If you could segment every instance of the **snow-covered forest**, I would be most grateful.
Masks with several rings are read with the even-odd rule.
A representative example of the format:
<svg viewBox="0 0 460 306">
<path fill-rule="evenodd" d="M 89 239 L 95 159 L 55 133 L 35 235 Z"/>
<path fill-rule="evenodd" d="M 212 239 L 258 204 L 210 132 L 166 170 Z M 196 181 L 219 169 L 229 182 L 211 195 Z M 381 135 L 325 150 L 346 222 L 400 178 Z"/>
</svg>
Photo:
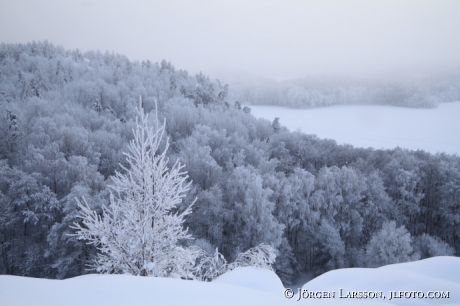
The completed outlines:
<svg viewBox="0 0 460 306">
<path fill-rule="evenodd" d="M 184 224 L 194 238 L 183 247 L 197 246 L 211 254 L 217 249 L 228 261 L 232 261 L 242 252 L 263 243 L 278 250 L 274 269 L 285 285 L 293 282 L 299 272 L 306 271 L 316 274 L 343 267 L 373 267 L 443 255 L 454 255 L 460 253 L 460 160 L 458 156 L 400 149 L 382 150 L 356 148 L 298 132 L 290 132 L 278 123 L 252 117 L 249 108 L 243 108 L 233 98 L 232 88 L 201 73 L 193 76 L 167 62 L 133 61 L 122 55 L 95 51 L 83 53 L 78 50 L 66 50 L 45 41 L 25 44 L 0 44 L 0 274 L 62 279 L 88 273 L 86 265 L 96 258 L 96 247 L 76 238 L 71 225 L 81 222 L 78 200 L 84 198 L 91 208 L 102 214 L 104 205 L 111 206 L 108 185 L 113 185 L 114 175 L 129 167 L 124 156 L 136 125 L 136 110 L 140 96 L 145 113 L 152 113 L 157 102 L 159 120 L 166 119 L 166 133 L 169 138 L 168 161 L 170 170 L 179 158 L 191 181 L 190 189 L 178 211 L 184 211 L 197 198 Z M 422 104 L 403 104 L 407 106 L 431 106 L 438 102 L 458 98 L 458 88 L 446 91 L 430 90 L 429 95 L 423 94 Z M 247 101 L 257 104 L 264 98 L 249 96 Z M 390 94 L 400 94 L 389 87 L 383 90 Z M 151 115 L 150 120 L 154 126 L 156 115 Z"/>
<path fill-rule="evenodd" d="M 422 73 L 412 77 L 374 77 L 368 78 L 346 77 L 310 77 L 291 79 L 279 81 L 269 78 L 251 76 L 247 75 L 236 78 L 229 78 L 232 88 L 230 98 L 245 104 L 262 105 L 274 105 L 295 108 L 309 108 L 351 104 L 366 105 L 388 105 L 415 108 L 434 108 L 440 103 L 460 100 L 460 74 L 456 72 L 438 73 L 429 71 L 431 73 Z"/>
</svg>

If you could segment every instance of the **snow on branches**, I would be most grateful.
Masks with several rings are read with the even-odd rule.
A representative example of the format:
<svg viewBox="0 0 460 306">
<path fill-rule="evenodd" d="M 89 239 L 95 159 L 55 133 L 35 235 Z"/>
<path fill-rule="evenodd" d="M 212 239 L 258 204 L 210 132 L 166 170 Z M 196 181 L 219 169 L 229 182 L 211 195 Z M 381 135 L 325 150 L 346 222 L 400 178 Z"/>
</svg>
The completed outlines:
<svg viewBox="0 0 460 306">
<path fill-rule="evenodd" d="M 223 255 L 219 253 L 217 248 L 212 256 L 203 251 L 202 256 L 197 263 L 196 270 L 196 275 L 198 279 L 205 281 L 211 280 L 225 273 L 226 272 L 234 269 L 240 267 L 252 266 L 266 269 L 273 270 L 272 265 L 274 264 L 276 257 L 275 249 L 269 245 L 264 244 L 262 243 L 238 255 L 234 262 L 228 264 Z"/>
<path fill-rule="evenodd" d="M 81 211 L 79 216 L 83 219 L 81 223 L 75 223 L 73 228 L 77 230 L 76 236 L 80 239 L 88 240 L 90 244 L 94 244 L 100 252 L 93 266 L 98 272 L 107 273 L 127 273 L 135 275 L 172 276 L 177 273 L 183 277 L 187 277 L 195 262 L 196 257 L 192 256 L 197 251 L 190 248 L 181 247 L 178 243 L 182 240 L 192 238 L 182 226 L 184 217 L 191 213 L 191 205 L 182 212 L 173 212 L 182 201 L 190 187 L 191 182 L 187 182 L 188 175 L 183 170 L 184 166 L 177 162 L 169 169 L 166 154 L 169 144 L 167 139 L 164 149 L 160 150 L 161 142 L 165 132 L 165 123 L 154 130 L 147 122 L 148 117 L 143 111 L 138 109 L 139 117 L 136 121 L 136 127 L 133 131 L 134 137 L 128 147 L 128 152 L 124 154 L 128 163 L 128 167 L 123 167 L 124 173 L 117 172 L 110 187 L 110 207 L 103 207 L 101 216 L 91 209 L 84 199 L 82 204 L 77 198 Z"/>
<path fill-rule="evenodd" d="M 180 242 L 192 238 L 183 226 L 185 216 L 191 213 L 191 204 L 181 213 L 177 212 L 177 205 L 181 203 L 190 187 L 191 182 L 187 182 L 188 176 L 178 161 L 169 169 L 166 154 L 169 144 L 167 139 L 164 149 L 160 150 L 161 144 L 165 130 L 165 122 L 161 127 L 151 128 L 147 122 L 148 116 L 138 109 L 139 117 L 136 121 L 134 136 L 128 147 L 128 152 L 124 154 L 128 163 L 127 167 L 122 166 L 124 173 L 117 172 L 113 178 L 113 183 L 110 187 L 110 207 L 102 206 L 102 216 L 91 209 L 85 199 L 81 202 L 77 199 L 80 210 L 79 216 L 83 221 L 72 226 L 77 231 L 74 235 L 96 246 L 99 252 L 97 258 L 90 268 L 102 273 L 126 273 L 143 276 L 178 277 L 188 279 L 210 280 L 236 267 L 251 265 L 270 269 L 276 255 L 274 249 L 270 246 L 262 244 L 239 255 L 234 263 L 228 264 L 222 255 L 217 250 L 213 256 L 196 246 L 183 247 Z"/>
<path fill-rule="evenodd" d="M 272 265 L 275 261 L 276 257 L 275 249 L 269 245 L 263 243 L 259 245 L 239 254 L 234 262 L 229 265 L 229 271 L 237 267 L 251 266 L 263 268 L 273 270 Z"/>
</svg>

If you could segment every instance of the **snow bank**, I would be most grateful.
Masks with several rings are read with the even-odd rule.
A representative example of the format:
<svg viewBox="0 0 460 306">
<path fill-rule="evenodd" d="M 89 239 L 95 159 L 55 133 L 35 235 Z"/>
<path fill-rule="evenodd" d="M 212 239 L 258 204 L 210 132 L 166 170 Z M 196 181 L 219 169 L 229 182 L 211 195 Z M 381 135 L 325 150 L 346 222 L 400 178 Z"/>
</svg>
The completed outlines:
<svg viewBox="0 0 460 306">
<path fill-rule="evenodd" d="M 272 271 L 250 267 L 238 268 L 223 275 L 211 283 L 168 278 L 138 277 L 126 275 L 87 275 L 65 280 L 50 280 L 0 275 L 0 306 L 43 305 L 49 306 L 104 305 L 116 306 L 123 305 L 285 305 L 428 305 L 460 305 L 460 257 L 437 257 L 416 262 L 391 265 L 375 269 L 363 269 L 359 268 L 335 270 L 324 274 L 305 284 L 302 288 L 310 292 L 321 291 L 337 292 L 335 298 L 325 299 L 302 299 L 297 302 L 297 295 L 290 299 L 284 297 L 284 288 L 276 275 Z M 427 291 L 449 291 L 449 298 L 441 299 L 423 299 L 413 298 L 389 299 L 389 291 Z M 356 299 L 339 297 L 341 287 L 343 295 L 352 291 L 379 291 L 386 295 L 386 299 Z M 292 288 L 296 293 L 298 288 Z"/>
<path fill-rule="evenodd" d="M 269 270 L 260 268 L 252 267 L 240 267 L 228 272 L 214 280 L 213 283 L 225 284 L 248 288 L 273 293 L 278 292 L 282 292 L 284 288 L 282 283 L 276 274 Z"/>
<path fill-rule="evenodd" d="M 439 305 L 456 303 L 460 306 L 460 258 L 454 257 L 441 256 L 414 262 L 399 264 L 395 264 L 373 269 L 367 268 L 360 268 L 342 269 L 328 272 L 316 278 L 305 284 L 302 288 L 311 291 L 332 291 L 336 292 L 336 299 L 343 300 L 351 300 L 347 298 L 340 298 L 340 287 L 342 290 L 342 296 L 346 296 L 348 292 L 355 291 L 367 292 L 371 291 L 382 292 L 386 299 L 375 298 L 371 301 L 385 302 L 388 305 Z M 423 292 L 425 296 L 430 291 L 449 291 L 449 298 L 431 298 L 427 297 L 419 298 L 391 298 L 390 292 L 409 291 Z M 355 304 L 368 305 L 371 299 L 353 299 Z"/>
<path fill-rule="evenodd" d="M 214 283 L 199 282 L 168 278 L 138 277 L 127 275 L 88 275 L 65 280 L 50 280 L 11 276 L 0 276 L 0 305 L 5 306 L 33 305 L 54 306 L 108 305 L 113 306 L 130 305 L 128 306 L 159 305 L 282 305 L 288 302 L 283 295 L 284 288 L 274 272 L 253 268 L 238 268 Z M 262 285 L 248 283 L 239 283 L 245 277 L 258 282 L 266 278 L 270 280 Z M 253 289 L 258 287 L 262 290 Z"/>
</svg>

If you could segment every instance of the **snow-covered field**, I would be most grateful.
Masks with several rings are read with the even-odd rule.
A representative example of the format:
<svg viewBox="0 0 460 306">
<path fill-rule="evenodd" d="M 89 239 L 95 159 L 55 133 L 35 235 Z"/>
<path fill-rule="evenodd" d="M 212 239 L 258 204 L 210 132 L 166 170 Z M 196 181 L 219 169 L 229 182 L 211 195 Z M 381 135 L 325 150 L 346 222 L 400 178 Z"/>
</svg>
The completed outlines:
<svg viewBox="0 0 460 306">
<path fill-rule="evenodd" d="M 433 153 L 442 152 L 460 155 L 460 101 L 456 102 L 442 103 L 435 109 L 419 109 L 371 105 L 348 105 L 309 109 L 293 109 L 270 106 L 249 106 L 256 117 L 265 118 L 271 121 L 276 117 L 280 117 L 280 123 L 292 131 L 299 129 L 308 134 L 315 134 L 319 137 L 334 139 L 340 144 L 348 143 L 356 147 L 372 147 L 378 149 L 382 148 L 389 149 L 399 147 L 415 150 L 420 149 Z"/>
<path fill-rule="evenodd" d="M 391 265 L 375 269 L 354 268 L 331 271 L 312 280 L 303 286 L 305 298 L 311 292 L 325 291 L 334 292 L 335 298 L 321 299 L 303 298 L 298 301 L 297 295 L 289 299 L 284 297 L 285 289 L 276 275 L 271 271 L 252 267 L 238 268 L 223 275 L 211 283 L 167 278 L 139 277 L 124 275 L 88 275 L 65 280 L 50 280 L 0 275 L 0 306 L 39 305 L 49 306 L 106 305 L 114 306 L 123 305 L 256 305 L 299 305 L 297 303 L 313 305 L 460 305 L 460 257 L 437 257 L 416 262 Z M 427 294 L 431 291 L 449 292 L 449 298 L 390 298 L 390 291 L 395 292 L 404 291 L 402 294 L 411 295 L 405 291 L 416 291 L 412 294 Z M 350 298 L 342 298 L 353 291 L 380 291 L 385 298 L 364 299 Z M 298 292 L 298 288 L 293 288 L 293 292 Z"/>
</svg>

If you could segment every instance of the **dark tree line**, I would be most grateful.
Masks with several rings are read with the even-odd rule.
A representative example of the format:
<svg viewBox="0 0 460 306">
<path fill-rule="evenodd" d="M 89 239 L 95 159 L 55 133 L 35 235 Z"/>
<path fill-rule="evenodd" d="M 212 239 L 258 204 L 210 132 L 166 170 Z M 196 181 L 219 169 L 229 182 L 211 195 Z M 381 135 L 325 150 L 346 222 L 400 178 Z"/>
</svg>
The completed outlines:
<svg viewBox="0 0 460 306">
<path fill-rule="evenodd" d="M 169 157 L 172 164 L 180 158 L 193 182 L 190 199 L 198 198 L 186 223 L 195 239 L 193 243 L 213 254 L 216 248 L 231 261 L 241 252 L 262 243 L 270 244 L 279 251 L 275 267 L 283 281 L 290 282 L 301 269 L 318 273 L 337 268 L 374 266 L 440 255 L 453 255 L 460 253 L 460 159 L 457 155 L 430 154 L 423 151 L 362 149 L 284 129 L 279 123 L 253 118 L 249 109 L 229 100 L 232 89 L 201 74 L 192 76 L 169 63 L 133 62 L 121 55 L 111 53 L 68 51 L 44 41 L 25 44 L 0 44 L 0 273 L 51 278 L 64 278 L 88 273 L 85 266 L 95 255 L 95 249 L 72 236 L 71 224 L 79 222 L 76 198 L 85 198 L 92 208 L 102 213 L 101 206 L 109 204 L 107 185 L 124 160 L 122 154 L 132 136 L 136 107 L 141 95 L 144 111 L 151 112 L 158 103 L 158 118 L 166 118 L 166 129 L 170 139 Z"/>
</svg>

